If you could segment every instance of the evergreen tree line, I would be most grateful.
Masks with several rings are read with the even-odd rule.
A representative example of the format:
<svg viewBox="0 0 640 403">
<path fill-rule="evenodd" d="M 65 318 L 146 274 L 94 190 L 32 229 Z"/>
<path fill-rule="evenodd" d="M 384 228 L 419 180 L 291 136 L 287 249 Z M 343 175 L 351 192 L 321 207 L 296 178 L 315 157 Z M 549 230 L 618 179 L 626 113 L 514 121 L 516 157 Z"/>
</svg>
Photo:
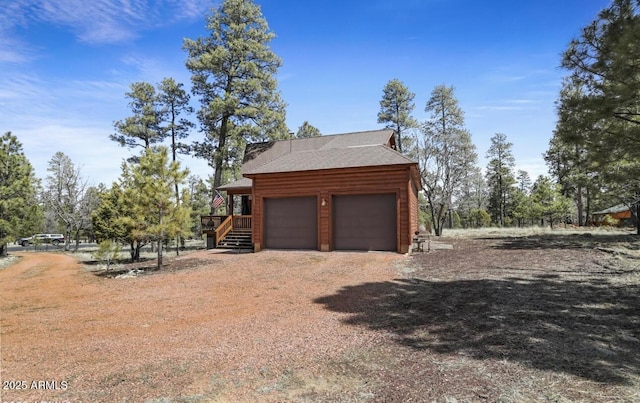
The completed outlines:
<svg viewBox="0 0 640 403">
<path fill-rule="evenodd" d="M 176 239 L 176 250 L 185 237 L 200 237 L 200 215 L 209 212 L 209 186 L 201 177 L 188 176 L 188 170 L 180 168 L 178 163 L 170 160 L 168 148 L 160 146 L 147 149 L 133 161 L 122 162 L 122 176 L 108 188 L 103 184 L 90 186 L 72 160 L 62 152 L 55 153 L 47 165 L 48 176 L 43 180 L 36 178 L 32 166 L 26 157 L 18 138 L 7 131 L 0 139 L 0 257 L 7 254 L 7 245 L 23 237 L 38 233 L 62 233 L 65 237 L 64 250 L 77 249 L 81 240 L 114 241 L 131 245 L 131 260 L 139 260 L 141 247 L 151 242 L 158 244 L 166 243 L 170 239 Z M 177 184 L 183 186 L 179 199 L 175 197 L 174 188 Z M 162 248 L 158 248 L 158 263 L 162 262 Z"/>
<path fill-rule="evenodd" d="M 423 213 L 423 222 L 438 235 L 442 234 L 444 228 L 472 228 L 496 226 L 552 225 L 560 220 L 567 220 L 572 212 L 570 200 L 561 194 L 560 189 L 549 177 L 539 176 L 533 184 L 526 170 L 515 172 L 515 159 L 513 155 L 513 145 L 504 133 L 495 133 L 485 157 L 489 160 L 484 176 L 479 166 L 476 148 L 464 123 L 464 114 L 455 96 L 453 86 L 439 85 L 434 88 L 423 110 L 429 114 L 427 121 L 419 122 L 413 117 L 415 95 L 397 78 L 388 82 L 384 88 L 377 121 L 394 129 L 399 150 L 419 163 L 422 186 L 421 208 Z"/>
<path fill-rule="evenodd" d="M 594 21 L 585 27 L 579 36 L 571 41 L 562 56 L 561 65 L 567 72 L 557 102 L 557 124 L 544 157 L 551 177 L 541 176 L 532 184 L 527 171 L 514 172 L 515 162 L 512 151 L 512 145 L 502 133 L 496 133 L 486 154 L 489 161 L 483 177 L 476 165 L 476 156 L 464 126 L 463 115 L 453 95 L 453 88 L 436 87 L 425 108 L 432 116 L 427 122 L 420 123 L 411 117 L 414 95 L 397 79 L 391 80 L 384 89 L 378 121 L 396 130 L 399 149 L 419 160 L 425 198 L 424 206 L 431 226 L 439 235 L 443 226 L 453 227 L 500 226 L 553 223 L 557 220 L 570 221 L 582 226 L 591 224 L 590 217 L 594 211 L 618 205 L 629 207 L 640 235 L 640 93 L 640 0 L 613 0 L 610 6 L 599 13 Z"/>
</svg>

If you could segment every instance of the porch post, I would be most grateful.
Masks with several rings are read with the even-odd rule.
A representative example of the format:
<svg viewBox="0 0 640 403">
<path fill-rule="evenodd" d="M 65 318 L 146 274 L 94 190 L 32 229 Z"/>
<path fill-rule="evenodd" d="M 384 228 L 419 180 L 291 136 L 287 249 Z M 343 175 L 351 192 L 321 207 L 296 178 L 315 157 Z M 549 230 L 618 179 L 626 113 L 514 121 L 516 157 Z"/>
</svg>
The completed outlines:
<svg viewBox="0 0 640 403">
<path fill-rule="evenodd" d="M 234 205 L 233 194 L 229 194 L 229 204 L 227 207 L 227 215 L 233 215 L 233 209 Z"/>
</svg>

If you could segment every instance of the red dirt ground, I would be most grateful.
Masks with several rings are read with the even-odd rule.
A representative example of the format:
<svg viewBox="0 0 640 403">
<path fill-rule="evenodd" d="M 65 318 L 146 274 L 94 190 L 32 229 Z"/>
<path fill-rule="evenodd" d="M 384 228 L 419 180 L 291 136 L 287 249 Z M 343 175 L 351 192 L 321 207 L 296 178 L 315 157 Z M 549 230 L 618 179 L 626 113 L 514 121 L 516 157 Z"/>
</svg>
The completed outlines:
<svg viewBox="0 0 640 403">
<path fill-rule="evenodd" d="M 438 250 L 410 257 L 389 253 L 335 253 L 268 251 L 252 254 L 216 254 L 204 250 L 168 260 L 162 269 L 133 278 L 119 279 L 98 275 L 94 267 L 81 265 L 71 256 L 53 253 L 23 253 L 17 264 L 0 270 L 0 356 L 3 401 L 48 400 L 97 402 L 337 401 L 640 401 L 640 255 L 640 244 L 634 236 L 561 236 L 472 239 L 440 239 L 453 245 L 453 250 Z M 15 390 L 24 380 L 27 389 Z"/>
</svg>

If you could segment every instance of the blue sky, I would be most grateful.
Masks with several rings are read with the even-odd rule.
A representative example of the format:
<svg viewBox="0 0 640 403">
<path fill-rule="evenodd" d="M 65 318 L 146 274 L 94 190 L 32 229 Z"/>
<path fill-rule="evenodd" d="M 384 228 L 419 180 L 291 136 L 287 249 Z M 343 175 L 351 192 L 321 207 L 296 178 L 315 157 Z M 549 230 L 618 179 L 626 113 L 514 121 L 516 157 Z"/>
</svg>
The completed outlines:
<svg viewBox="0 0 640 403">
<path fill-rule="evenodd" d="M 559 67 L 561 53 L 582 28 L 596 18 L 598 11 L 610 5 L 608 0 L 485 0 L 324 0 L 313 1 L 257 0 L 276 38 L 270 46 L 284 61 L 277 78 L 283 99 L 287 102 L 287 124 L 293 132 L 306 120 L 326 134 L 378 129 L 377 114 L 384 84 L 397 77 L 416 95 L 414 117 L 423 122 L 428 116 L 423 109 L 435 85 L 453 85 L 483 167 L 491 136 L 498 132 L 505 133 L 513 146 L 517 169 L 525 169 L 533 178 L 547 171 L 542 157 L 555 125 L 554 105 L 564 73 Z M 46 177 L 47 162 L 59 150 L 71 157 L 90 184 L 110 183 L 120 175 L 120 162 L 133 153 L 109 140 L 114 122 L 131 115 L 124 95 L 132 82 L 145 81 L 155 84 L 170 76 L 190 87 L 189 74 L 184 65 L 186 54 L 182 49 L 183 38 L 206 36 L 205 15 L 220 2 L 197 0 L 7 0 L 0 10 L 0 132 L 11 131 L 23 144 L 25 152 L 40 178 Z M 203 178 L 213 173 L 204 162 L 184 157 L 182 163 Z M 203 135 L 195 130 L 189 139 L 200 140 Z"/>
</svg>

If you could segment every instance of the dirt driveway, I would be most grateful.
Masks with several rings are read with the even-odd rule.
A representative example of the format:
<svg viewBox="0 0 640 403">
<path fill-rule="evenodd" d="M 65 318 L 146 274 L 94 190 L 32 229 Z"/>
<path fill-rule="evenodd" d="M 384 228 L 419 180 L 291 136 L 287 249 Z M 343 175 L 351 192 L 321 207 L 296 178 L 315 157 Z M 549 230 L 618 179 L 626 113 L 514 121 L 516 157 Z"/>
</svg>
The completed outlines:
<svg viewBox="0 0 640 403">
<path fill-rule="evenodd" d="M 426 401 L 640 401 L 640 242 L 636 236 L 542 236 L 442 239 L 454 247 L 408 257 L 390 253 L 335 253 L 267 251 L 254 254 L 215 254 L 208 250 L 170 259 L 161 271 L 133 278 L 99 277 L 64 254 L 24 253 L 18 264 L 0 270 L 0 321 L 2 400 L 113 402 L 299 401 L 303 402 Z M 14 390 L 25 383 L 27 390 Z"/>
<path fill-rule="evenodd" d="M 343 382 L 330 365 L 366 345 L 373 335 L 340 322 L 345 315 L 327 310 L 313 300 L 334 293 L 342 287 L 369 281 L 388 281 L 397 275 L 396 266 L 408 258 L 396 254 L 378 253 L 263 252 L 258 254 L 224 255 L 204 251 L 178 258 L 171 263 L 189 269 L 125 279 L 102 278 L 88 272 L 71 257 L 62 254 L 24 253 L 19 263 L 0 271 L 2 364 L 2 381 L 26 381 L 27 390 L 3 390 L 2 400 L 132 401 L 167 398 L 182 401 L 299 399 L 306 393 L 339 393 L 350 394 L 369 393 L 366 380 L 351 376 Z M 55 389 L 31 389 L 33 381 L 43 381 Z M 355 294 L 347 303 L 360 304 Z"/>
</svg>

